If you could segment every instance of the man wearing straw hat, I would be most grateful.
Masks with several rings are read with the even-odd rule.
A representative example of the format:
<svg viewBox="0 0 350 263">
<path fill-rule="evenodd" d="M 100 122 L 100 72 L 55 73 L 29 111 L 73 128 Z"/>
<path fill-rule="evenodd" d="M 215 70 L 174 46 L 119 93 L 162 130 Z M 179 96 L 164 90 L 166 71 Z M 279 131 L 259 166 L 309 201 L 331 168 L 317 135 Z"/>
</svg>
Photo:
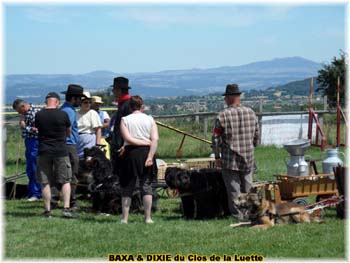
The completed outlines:
<svg viewBox="0 0 350 263">
<path fill-rule="evenodd" d="M 101 136 L 102 134 L 101 140 L 101 144 L 105 146 L 104 149 L 107 158 L 110 159 L 110 150 L 109 145 L 106 140 L 106 139 L 108 136 L 108 129 L 110 122 L 110 118 L 109 114 L 105 111 L 101 110 L 100 107 L 103 103 L 102 98 L 98 96 L 93 96 L 91 97 L 92 103 L 91 108 L 95 110 L 99 115 L 102 125 L 102 129 Z"/>
</svg>

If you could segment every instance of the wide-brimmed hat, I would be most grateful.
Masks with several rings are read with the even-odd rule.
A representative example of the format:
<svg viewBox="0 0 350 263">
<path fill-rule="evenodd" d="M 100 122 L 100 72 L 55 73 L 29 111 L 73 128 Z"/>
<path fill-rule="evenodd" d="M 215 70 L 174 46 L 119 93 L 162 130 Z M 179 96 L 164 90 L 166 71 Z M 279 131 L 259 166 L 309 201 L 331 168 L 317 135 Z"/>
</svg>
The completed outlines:
<svg viewBox="0 0 350 263">
<path fill-rule="evenodd" d="M 131 87 L 129 87 L 129 80 L 127 78 L 123 77 L 116 77 L 115 79 L 114 77 L 113 85 L 109 86 L 114 88 L 112 89 L 131 89 Z"/>
<path fill-rule="evenodd" d="M 82 100 L 89 99 L 91 99 L 91 95 L 90 92 L 86 91 L 84 91 L 81 97 Z"/>
<path fill-rule="evenodd" d="M 92 103 L 103 104 L 102 98 L 98 96 L 92 96 L 91 99 L 92 99 Z"/>
<path fill-rule="evenodd" d="M 60 100 L 60 96 L 55 92 L 50 92 L 46 95 L 45 99 L 54 98 L 58 99 L 59 100 Z"/>
<path fill-rule="evenodd" d="M 75 84 L 69 84 L 67 90 L 67 91 L 60 92 L 63 94 L 79 96 L 82 96 L 83 94 L 83 87 L 79 85 Z"/>
<path fill-rule="evenodd" d="M 240 95 L 241 93 L 237 84 L 229 84 L 226 86 L 226 90 L 224 94 L 222 94 L 223 96 L 230 95 Z"/>
</svg>

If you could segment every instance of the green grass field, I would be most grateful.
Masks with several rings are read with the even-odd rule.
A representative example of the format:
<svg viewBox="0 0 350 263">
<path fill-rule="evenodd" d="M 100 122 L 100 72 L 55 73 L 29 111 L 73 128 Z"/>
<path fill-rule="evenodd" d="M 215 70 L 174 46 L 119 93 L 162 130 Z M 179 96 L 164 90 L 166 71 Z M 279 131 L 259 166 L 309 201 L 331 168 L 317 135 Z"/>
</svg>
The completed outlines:
<svg viewBox="0 0 350 263">
<path fill-rule="evenodd" d="M 327 209 L 325 223 L 321 224 L 316 223 L 278 226 L 265 231 L 246 228 L 232 229 L 228 226 L 232 221 L 229 217 L 210 220 L 186 220 L 181 217 L 180 204 L 180 198 L 161 198 L 158 207 L 158 211 L 153 214 L 155 224 L 147 225 L 143 223 L 143 216 L 139 214 L 132 214 L 128 225 L 119 224 L 119 216 L 96 215 L 88 212 L 90 205 L 87 201 L 80 201 L 79 218 L 67 220 L 60 217 L 61 210 L 54 210 L 54 216 L 51 220 L 40 216 L 43 211 L 42 202 L 29 203 L 24 200 L 10 200 L 4 201 L 4 257 L 11 260 L 26 259 L 88 259 L 107 260 L 107 254 L 130 254 L 135 256 L 139 254 L 169 254 L 173 256 L 177 254 L 185 255 L 194 254 L 202 255 L 208 257 L 213 254 L 221 256 L 237 254 L 242 255 L 259 254 L 268 259 L 280 260 L 291 258 L 299 260 L 306 259 L 344 259 L 346 255 L 345 240 L 345 221 L 336 218 L 335 209 Z M 273 174 L 286 173 L 285 160 L 289 154 L 282 148 L 260 146 L 256 150 L 255 156 L 258 169 L 254 176 L 254 180 L 274 180 Z M 24 171 L 23 143 L 15 129 L 7 137 L 13 138 L 7 142 L 6 152 L 7 160 L 5 172 L 7 176 Z M 168 161 L 173 161 L 182 137 L 160 127 L 160 139 L 158 157 Z M 186 137 L 182 158 L 207 157 L 211 151 L 209 146 Z M 306 153 L 314 158 L 320 158 L 322 152 L 317 148 L 312 148 Z M 20 150 L 21 161 L 16 169 L 16 161 L 18 149 Z M 313 201 L 312 196 L 308 201 Z"/>
</svg>

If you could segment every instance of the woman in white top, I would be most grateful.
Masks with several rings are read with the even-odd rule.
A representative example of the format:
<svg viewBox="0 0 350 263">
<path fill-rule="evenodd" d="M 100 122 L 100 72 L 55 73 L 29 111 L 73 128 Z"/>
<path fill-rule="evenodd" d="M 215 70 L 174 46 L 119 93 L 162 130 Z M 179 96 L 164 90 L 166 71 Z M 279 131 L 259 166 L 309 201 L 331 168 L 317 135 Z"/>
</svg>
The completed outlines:
<svg viewBox="0 0 350 263">
<path fill-rule="evenodd" d="M 100 118 L 98 114 L 95 110 L 91 109 L 91 97 L 89 92 L 83 92 L 84 96 L 82 100 L 80 109 L 77 114 L 77 123 L 79 135 L 78 144 L 78 154 L 80 159 L 84 159 L 84 149 L 93 147 L 97 144 L 101 144 L 101 130 L 102 124 Z"/>
<path fill-rule="evenodd" d="M 122 216 L 121 223 L 127 223 L 132 194 L 135 188 L 137 179 L 139 180 L 144 209 L 145 223 L 153 223 L 151 218 L 152 196 L 152 189 L 151 184 L 157 173 L 157 169 L 154 156 L 158 145 L 158 131 L 157 126 L 154 120 L 151 116 L 141 113 L 144 107 L 142 98 L 139 96 L 132 96 L 129 103 L 132 113 L 127 116 L 122 118 L 120 127 L 121 133 L 125 141 L 123 153 L 125 159 L 124 166 L 120 175 L 120 181 L 122 188 Z"/>
</svg>

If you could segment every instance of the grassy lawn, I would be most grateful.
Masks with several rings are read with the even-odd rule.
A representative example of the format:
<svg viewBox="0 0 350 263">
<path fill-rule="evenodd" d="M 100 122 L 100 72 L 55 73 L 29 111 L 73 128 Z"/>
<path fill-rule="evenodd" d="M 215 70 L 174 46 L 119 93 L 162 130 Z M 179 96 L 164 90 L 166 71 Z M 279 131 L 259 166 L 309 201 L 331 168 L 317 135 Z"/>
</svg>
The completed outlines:
<svg viewBox="0 0 350 263">
<path fill-rule="evenodd" d="M 80 201 L 79 218 L 67 220 L 60 217 L 61 211 L 55 209 L 53 218 L 49 219 L 39 216 L 43 211 L 42 202 L 29 203 L 24 200 L 11 200 L 4 201 L 4 259 L 74 259 L 90 259 L 107 260 L 107 254 L 159 254 L 181 255 L 195 254 L 208 256 L 215 254 L 220 256 L 238 254 L 242 255 L 259 254 L 268 259 L 278 260 L 292 258 L 299 260 L 306 259 L 344 259 L 346 255 L 345 242 L 345 221 L 336 218 L 335 208 L 326 210 L 325 223 L 321 224 L 316 223 L 278 226 L 265 231 L 246 228 L 232 229 L 228 226 L 232 221 L 229 217 L 210 220 L 186 220 L 181 217 L 181 213 L 179 209 L 180 199 L 176 198 L 161 198 L 158 207 L 158 211 L 153 214 L 155 224 L 147 225 L 143 223 L 143 216 L 139 214 L 132 214 L 128 225 L 119 224 L 119 216 L 94 215 L 88 212 L 90 205 L 87 201 Z M 274 180 L 273 174 L 287 173 L 284 161 L 289 155 L 283 148 L 269 147 L 257 147 L 255 156 L 258 169 L 254 176 L 254 180 Z M 158 157 L 168 161 L 173 161 L 182 136 L 160 128 L 160 141 Z M 16 169 L 17 149 L 24 150 L 19 144 L 23 143 L 14 130 L 10 137 L 14 137 L 6 144 L 7 162 L 5 172 L 7 176 L 15 173 L 24 171 L 24 157 Z M 207 157 L 210 152 L 210 147 L 187 137 L 182 158 Z M 306 154 L 316 159 L 320 158 L 322 152 L 317 148 L 311 148 Z"/>
<path fill-rule="evenodd" d="M 94 215 L 85 211 L 90 204 L 83 202 L 79 219 L 66 219 L 60 218 L 61 210 L 55 210 L 53 219 L 41 218 L 42 206 L 41 202 L 29 203 L 22 201 L 5 201 L 5 208 L 6 227 L 5 232 L 5 259 L 34 258 L 48 259 L 61 258 L 76 258 L 107 259 L 108 253 L 143 254 L 167 253 L 173 255 L 178 254 L 221 255 L 241 254 L 245 255 L 255 253 L 271 259 L 292 258 L 345 258 L 345 226 L 344 221 L 335 218 L 335 210 L 331 209 L 327 211 L 326 223 L 322 224 L 315 223 L 294 225 L 278 226 L 266 231 L 246 228 L 232 229 L 228 226 L 231 222 L 230 218 L 198 221 L 182 219 L 179 210 L 179 199 L 160 199 L 159 210 L 152 216 L 156 224 L 150 225 L 144 225 L 141 214 L 131 215 L 129 225 L 119 224 L 119 216 Z"/>
</svg>

